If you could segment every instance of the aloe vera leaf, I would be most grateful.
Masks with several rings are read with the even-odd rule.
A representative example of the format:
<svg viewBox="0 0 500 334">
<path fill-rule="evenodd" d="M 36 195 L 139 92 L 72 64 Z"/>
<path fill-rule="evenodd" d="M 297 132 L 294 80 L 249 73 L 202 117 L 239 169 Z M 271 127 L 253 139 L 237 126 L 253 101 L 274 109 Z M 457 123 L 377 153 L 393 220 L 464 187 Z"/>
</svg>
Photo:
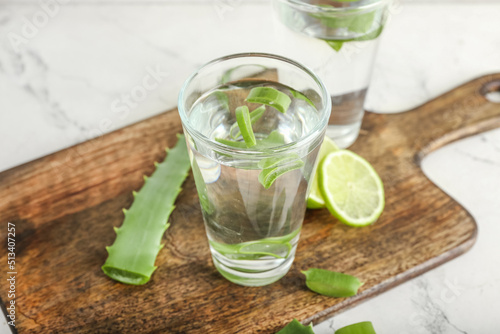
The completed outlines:
<svg viewBox="0 0 500 334">
<path fill-rule="evenodd" d="M 257 143 L 256 148 L 262 149 L 263 148 L 268 148 L 280 146 L 285 144 L 285 139 L 283 135 L 278 132 L 280 131 L 274 130 L 267 137 L 261 140 L 258 140 Z"/>
<path fill-rule="evenodd" d="M 384 26 L 385 25 L 380 25 L 377 29 L 365 35 L 355 38 L 343 40 L 325 40 L 326 43 L 336 51 L 339 51 L 342 47 L 344 43 L 352 41 L 365 41 L 375 39 L 382 33 Z"/>
<path fill-rule="evenodd" d="M 256 141 L 256 145 L 252 149 L 262 149 L 280 146 L 285 144 L 285 140 L 283 135 L 278 132 L 279 131 L 273 130 L 266 138 Z M 228 146 L 240 149 L 246 149 L 247 147 L 244 142 L 225 139 L 215 137 L 215 141 Z M 219 152 L 219 154 L 226 155 Z"/>
<path fill-rule="evenodd" d="M 308 14 L 311 16 L 319 19 L 321 24 L 327 27 L 336 29 L 339 28 L 345 28 L 355 33 L 364 34 L 364 35 L 355 38 L 342 40 L 331 40 L 325 39 L 325 42 L 337 52 L 341 49 L 344 43 L 352 41 L 363 41 L 377 38 L 383 30 L 383 24 L 373 31 L 369 33 L 366 33 L 372 28 L 376 15 L 375 9 L 374 11 L 357 14 L 354 11 L 345 16 L 333 16 L 327 13 L 313 14 Z M 334 6 L 328 5 L 320 5 L 320 7 L 327 7 L 334 8 Z M 352 2 L 349 0 L 343 0 L 340 2 Z"/>
<path fill-rule="evenodd" d="M 312 324 L 309 324 L 309 326 L 305 326 L 295 319 L 293 319 L 290 323 L 278 332 L 275 334 L 314 334 L 313 328 Z"/>
<path fill-rule="evenodd" d="M 214 210 L 213 206 L 208 196 L 208 193 L 205 181 L 202 174 L 195 156 L 192 160 L 192 169 L 193 175 L 195 179 L 195 185 L 198 193 L 200 204 L 205 212 L 208 214 L 213 214 Z"/>
<path fill-rule="evenodd" d="M 277 243 L 269 242 L 264 244 L 260 242 L 258 243 L 252 243 L 240 248 L 239 253 L 244 254 L 260 256 L 271 256 L 279 259 L 283 259 L 287 257 L 290 252 L 292 247 L 290 243 Z M 278 255 L 284 253 L 284 255 Z"/>
<path fill-rule="evenodd" d="M 333 49 L 338 52 L 342 47 L 345 41 L 331 40 L 325 40 L 326 43 Z"/>
<path fill-rule="evenodd" d="M 277 157 L 270 158 L 264 159 L 259 162 L 259 167 L 263 168 L 258 177 L 259 182 L 267 189 L 269 189 L 276 179 L 282 175 L 293 170 L 301 168 L 305 164 L 296 153 L 290 153 L 290 154 Z"/>
<path fill-rule="evenodd" d="M 367 321 L 365 321 L 343 327 L 335 331 L 335 334 L 376 334 L 376 333 L 373 326 L 371 322 Z"/>
<path fill-rule="evenodd" d="M 246 146 L 245 142 L 237 141 L 230 140 L 216 137 L 215 140 L 216 141 L 222 144 L 236 148 L 247 148 L 247 144 Z"/>
<path fill-rule="evenodd" d="M 290 88 L 290 92 L 294 98 L 300 99 L 306 102 L 313 107 L 316 108 L 316 107 L 314 104 L 308 97 L 301 93 L 295 90 L 291 89 Z"/>
<path fill-rule="evenodd" d="M 321 24 L 327 27 L 336 29 L 339 28 L 346 28 L 353 32 L 360 33 L 364 33 L 368 31 L 372 26 L 373 22 L 375 18 L 376 11 L 364 12 L 357 10 L 353 10 L 346 13 L 347 14 L 342 16 L 338 15 L 332 15 L 329 13 L 309 14 L 310 16 L 320 20 Z M 336 8 L 331 5 L 319 5 L 319 7 L 332 8 Z"/>
<path fill-rule="evenodd" d="M 223 74 L 220 81 L 222 85 L 223 84 L 227 83 L 231 80 L 232 82 L 231 77 L 234 71 L 238 70 L 238 69 L 246 67 L 249 68 L 252 66 L 259 68 L 259 71 L 252 73 L 255 75 L 259 73 L 268 69 L 266 66 L 255 64 L 251 65 L 240 65 L 227 70 Z M 247 77 L 252 76 L 249 74 L 244 75 Z"/>
<path fill-rule="evenodd" d="M 370 12 L 356 15 L 351 15 L 343 17 L 330 17 L 326 15 L 321 17 L 318 17 L 323 25 L 332 28 L 346 28 L 351 31 L 357 33 L 364 33 L 368 31 L 372 26 L 375 16 L 375 11 Z"/>
<path fill-rule="evenodd" d="M 167 151 L 167 157 L 162 163 L 157 164 L 155 172 L 149 178 L 145 177 L 145 184 L 138 192 L 134 192 L 134 201 L 129 210 L 124 210 L 125 218 L 121 228 L 115 228 L 117 236 L 112 246 L 106 248 L 108 252 L 108 257 L 102 269 L 106 275 L 113 279 L 126 284 L 141 285 L 147 283 L 156 268 L 154 264 L 159 251 L 163 246 L 161 242 L 163 234 L 168 227 L 167 221 L 175 207 L 174 203 L 181 190 L 181 186 L 188 175 L 190 164 L 186 143 L 183 135 L 178 135 L 178 141 L 174 148 Z"/>
<path fill-rule="evenodd" d="M 229 99 L 226 93 L 220 90 L 218 90 L 213 93 L 213 94 L 221 105 L 224 107 L 222 108 L 229 110 Z"/>
<path fill-rule="evenodd" d="M 267 105 L 276 109 L 282 113 L 286 113 L 291 103 L 290 97 L 286 94 L 274 88 L 270 87 L 253 87 L 250 91 L 247 97 L 246 101 L 252 103 L 257 103 Z"/>
<path fill-rule="evenodd" d="M 249 112 L 248 107 L 244 106 L 239 106 L 241 107 L 236 108 L 235 113 L 237 121 L 238 126 L 240 130 L 244 140 L 248 148 L 252 147 L 256 145 L 256 140 L 255 135 L 253 131 Z"/>
<path fill-rule="evenodd" d="M 259 107 L 250 112 L 250 121 L 252 125 L 254 124 L 261 118 L 265 111 L 265 105 L 263 105 Z M 241 131 L 239 131 L 238 123 L 236 121 L 231 127 L 229 133 L 230 131 L 230 136 L 231 138 L 236 140 L 240 135 L 241 137 Z M 234 131 L 238 130 L 237 131 L 237 132 Z"/>
<path fill-rule="evenodd" d="M 300 156 L 298 154 L 294 153 L 289 153 L 291 154 L 282 155 L 274 157 L 266 158 L 265 158 L 258 162 L 258 167 L 264 169 L 269 169 L 277 167 L 281 165 L 284 165 L 297 160 L 300 160 Z"/>
<path fill-rule="evenodd" d="M 306 277 L 306 284 L 309 289 L 319 294 L 332 297 L 347 297 L 356 295 L 359 288 L 362 284 L 359 279 L 353 276 L 337 272 L 322 269 L 313 268 L 302 272 Z"/>
<path fill-rule="evenodd" d="M 300 228 L 288 234 L 280 237 L 270 237 L 259 240 L 246 242 L 235 244 L 225 244 L 213 241 L 209 241 L 212 248 L 224 255 L 243 255 L 240 259 L 256 259 L 265 256 L 270 256 L 278 258 L 286 258 L 289 254 L 292 248 L 291 241 L 300 233 Z M 285 256 L 282 256 L 270 251 L 275 247 L 274 250 L 279 249 L 275 246 L 282 246 L 287 248 L 287 252 Z"/>
</svg>

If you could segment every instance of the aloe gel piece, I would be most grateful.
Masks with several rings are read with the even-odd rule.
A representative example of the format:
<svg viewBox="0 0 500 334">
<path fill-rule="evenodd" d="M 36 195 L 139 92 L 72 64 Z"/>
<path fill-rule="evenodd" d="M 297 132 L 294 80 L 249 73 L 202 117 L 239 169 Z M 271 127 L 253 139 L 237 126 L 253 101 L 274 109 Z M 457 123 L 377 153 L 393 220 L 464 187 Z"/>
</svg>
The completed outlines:
<svg viewBox="0 0 500 334">
<path fill-rule="evenodd" d="M 278 332 L 275 334 L 314 334 L 313 328 L 312 324 L 309 324 L 309 326 L 305 326 L 295 319 L 293 319 L 290 323 Z"/>
<path fill-rule="evenodd" d="M 302 272 L 306 277 L 306 284 L 309 289 L 319 294 L 331 297 L 347 297 L 356 295 L 358 290 L 362 284 L 359 279 L 353 276 L 341 273 L 322 269 L 313 268 Z"/>
</svg>

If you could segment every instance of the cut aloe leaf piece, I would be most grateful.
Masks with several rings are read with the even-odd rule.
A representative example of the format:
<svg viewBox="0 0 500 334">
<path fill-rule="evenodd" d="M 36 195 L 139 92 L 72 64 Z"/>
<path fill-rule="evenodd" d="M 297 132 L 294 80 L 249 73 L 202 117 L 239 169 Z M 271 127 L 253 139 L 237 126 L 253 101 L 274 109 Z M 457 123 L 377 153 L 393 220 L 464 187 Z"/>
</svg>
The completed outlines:
<svg viewBox="0 0 500 334">
<path fill-rule="evenodd" d="M 204 211 L 209 214 L 213 214 L 214 210 L 213 205 L 210 200 L 208 196 L 208 192 L 206 184 L 202 173 L 198 164 L 197 158 L 193 156 L 192 163 L 192 169 L 193 175 L 196 181 L 195 184 L 200 202 L 200 204 Z"/>
<path fill-rule="evenodd" d="M 116 238 L 112 246 L 107 247 L 108 257 L 102 268 L 105 274 L 113 279 L 126 284 L 141 285 L 147 283 L 156 268 L 154 264 L 159 251 L 163 247 L 161 243 L 162 237 L 169 224 L 167 224 L 170 215 L 175 208 L 174 203 L 181 190 L 181 186 L 188 174 L 190 163 L 184 136 L 180 135 L 176 146 L 172 149 L 167 151 L 167 156 L 163 162 L 157 165 L 155 172 L 149 178 L 145 177 L 145 184 L 138 192 L 134 192 L 134 200 L 129 210 L 124 210 L 125 216 L 124 222 L 120 228 L 115 228 Z"/>
<path fill-rule="evenodd" d="M 280 146 L 285 144 L 285 139 L 283 135 L 276 130 L 273 130 L 265 139 L 259 140 L 258 139 L 256 147 L 260 148 L 260 149 L 264 148 L 268 148 Z"/>
<path fill-rule="evenodd" d="M 337 52 L 341 49 L 344 43 L 355 41 L 364 41 L 376 39 L 382 32 L 385 25 L 381 25 L 380 27 L 373 31 L 365 35 L 355 38 L 343 40 L 325 40 L 326 43 Z"/>
<path fill-rule="evenodd" d="M 256 123 L 262 116 L 266 110 L 264 105 L 263 105 L 250 112 L 250 120 L 252 125 Z M 236 140 L 241 134 L 240 130 L 239 129 L 237 121 L 236 123 L 235 123 L 231 126 L 230 131 L 230 136 L 231 138 Z"/>
<path fill-rule="evenodd" d="M 238 78 L 232 78 L 233 72 L 244 69 L 246 69 L 245 74 L 243 77 L 249 77 L 253 75 L 257 75 L 258 73 L 263 72 L 268 69 L 268 68 L 262 65 L 254 64 L 250 64 L 252 65 L 240 65 L 230 69 L 225 72 L 224 73 L 221 78 L 221 84 L 224 84 L 236 79 Z"/>
<path fill-rule="evenodd" d="M 264 159 L 259 162 L 259 167 L 264 169 L 260 173 L 258 177 L 259 182 L 267 189 L 269 189 L 276 179 L 282 175 L 286 173 L 294 170 L 299 169 L 305 164 L 296 153 L 291 153 L 291 154 L 280 156 L 282 157 L 276 157 Z"/>
<path fill-rule="evenodd" d="M 326 43 L 333 49 L 338 52 L 342 47 L 344 43 L 344 41 L 330 40 L 325 40 Z"/>
<path fill-rule="evenodd" d="M 309 289 L 319 294 L 331 297 L 347 297 L 356 295 L 359 288 L 362 284 L 359 279 L 353 276 L 337 272 L 322 269 L 313 268 L 302 272 L 306 277 L 306 284 Z"/>
<path fill-rule="evenodd" d="M 251 89 L 246 101 L 252 103 L 257 103 L 267 105 L 276 109 L 282 113 L 285 113 L 288 109 L 291 103 L 290 97 L 286 94 L 274 88 L 270 87 L 255 87 Z"/>
<path fill-rule="evenodd" d="M 278 132 L 279 131 L 273 130 L 266 138 L 256 141 L 254 148 L 259 149 L 263 149 L 275 147 L 280 146 L 285 144 L 285 140 L 283 135 Z M 248 147 L 245 142 L 226 139 L 215 137 L 215 141 L 228 146 L 240 149 L 244 149 Z"/>
<path fill-rule="evenodd" d="M 222 105 L 224 109 L 229 109 L 229 99 L 226 93 L 220 90 L 218 90 L 213 93 L 213 94 L 220 104 L 221 105 Z"/>
<path fill-rule="evenodd" d="M 291 89 L 290 88 L 290 92 L 294 98 L 300 99 L 306 102 L 315 108 L 317 107 L 314 104 L 308 97 L 301 93 L 295 90 Z"/>
<path fill-rule="evenodd" d="M 253 130 L 248 107 L 244 106 L 239 106 L 241 107 L 236 108 L 235 112 L 238 126 L 240 130 L 247 147 L 249 148 L 256 145 L 256 141 L 255 136 Z"/>
<path fill-rule="evenodd" d="M 279 334 L 314 334 L 313 328 L 312 324 L 309 324 L 309 326 L 305 326 L 295 319 L 293 319 L 290 323 L 278 332 L 276 333 Z"/>
<path fill-rule="evenodd" d="M 280 258 L 282 259 L 287 257 L 290 252 L 292 247 L 289 243 L 269 242 L 265 243 L 259 242 L 257 243 L 251 243 L 240 248 L 239 251 L 240 254 L 249 254 L 261 256 L 271 256 L 276 258 Z"/>
<path fill-rule="evenodd" d="M 236 148 L 240 148 L 239 149 L 243 148 L 247 148 L 247 146 L 245 142 L 235 141 L 216 137 L 215 140 L 216 141 L 222 144 Z"/>
<path fill-rule="evenodd" d="M 363 322 L 357 323 L 347 326 L 346 326 L 335 331 L 335 334 L 376 334 L 376 333 L 373 326 L 371 322 L 367 321 Z"/>
<path fill-rule="evenodd" d="M 361 11 L 357 13 L 353 11 L 347 15 L 333 15 L 328 13 L 310 14 L 310 16 L 314 17 L 319 20 L 323 26 L 336 29 L 340 28 L 344 28 L 350 31 L 357 33 L 365 33 L 370 30 L 373 24 L 376 13 L 375 9 L 374 11 L 365 12 Z M 320 5 L 320 7 L 331 8 L 335 7 L 331 5 Z"/>
<path fill-rule="evenodd" d="M 290 154 L 267 158 L 263 159 L 258 163 L 258 167 L 264 169 L 274 168 L 280 166 L 280 165 L 284 165 L 297 160 L 300 160 L 300 156 L 299 156 L 295 153 L 290 153 Z"/>
<path fill-rule="evenodd" d="M 257 259 L 266 256 L 271 256 L 277 258 L 286 258 L 289 254 L 292 248 L 291 241 L 297 236 L 301 229 L 298 229 L 288 234 L 281 237 L 272 237 L 254 241 L 250 241 L 236 244 L 225 244 L 213 241 L 209 241 L 211 247 L 220 253 L 231 258 L 242 259 Z"/>
</svg>

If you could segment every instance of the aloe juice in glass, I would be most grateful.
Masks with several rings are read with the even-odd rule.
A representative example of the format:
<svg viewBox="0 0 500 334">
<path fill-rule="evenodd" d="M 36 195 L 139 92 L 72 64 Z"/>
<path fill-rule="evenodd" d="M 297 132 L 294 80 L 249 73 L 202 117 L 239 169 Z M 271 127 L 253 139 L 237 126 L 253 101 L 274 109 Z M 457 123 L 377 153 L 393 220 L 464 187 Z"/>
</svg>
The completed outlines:
<svg viewBox="0 0 500 334">
<path fill-rule="evenodd" d="M 314 74 L 297 63 L 281 57 L 265 54 L 240 54 L 214 60 L 200 69 L 188 79 L 179 97 L 179 112 L 181 116 L 214 265 L 224 277 L 235 283 L 248 286 L 259 286 L 269 284 L 279 279 L 287 273 L 293 261 L 305 212 L 309 184 L 316 162 L 316 157 L 323 138 L 330 111 L 329 97 L 323 85 Z M 242 109 L 246 113 L 247 127 L 241 121 Z M 254 141 L 250 145 L 248 130 L 252 133 Z"/>
<path fill-rule="evenodd" d="M 275 41 L 279 52 L 308 66 L 323 80 L 332 98 L 332 111 L 326 133 L 341 149 L 350 146 L 358 136 L 364 112 L 364 103 L 369 85 L 380 34 L 384 28 L 387 16 L 388 0 L 358 0 L 342 1 L 320 0 L 273 0 L 274 11 L 278 19 L 275 25 Z"/>
</svg>

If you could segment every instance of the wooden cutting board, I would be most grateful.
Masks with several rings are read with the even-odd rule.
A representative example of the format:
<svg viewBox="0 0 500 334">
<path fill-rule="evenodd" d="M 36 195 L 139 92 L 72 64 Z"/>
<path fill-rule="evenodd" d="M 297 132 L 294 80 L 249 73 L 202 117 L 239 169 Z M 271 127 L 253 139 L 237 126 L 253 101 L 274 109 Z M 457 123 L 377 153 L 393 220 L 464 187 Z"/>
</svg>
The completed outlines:
<svg viewBox="0 0 500 334">
<path fill-rule="evenodd" d="M 152 174 L 154 162 L 164 159 L 166 146 L 173 146 L 182 127 L 177 112 L 173 110 L 117 131 L 1 173 L 0 178 L 0 204 L 2 249 L 0 263 L 6 264 L 7 221 L 16 225 L 17 329 L 22 333 L 274 333 L 294 318 L 303 321 L 316 323 L 425 272 L 463 253 L 473 245 L 478 231 L 474 220 L 462 207 L 428 180 L 421 170 L 420 163 L 426 154 L 452 141 L 500 126 L 500 104 L 488 103 L 483 94 L 500 88 L 500 73 L 476 79 L 414 110 L 400 114 L 366 114 L 361 133 L 352 149 L 372 163 L 384 181 L 386 193 L 386 210 L 374 226 L 357 229 L 339 223 L 325 210 L 308 211 L 294 264 L 287 276 L 270 286 L 255 288 L 237 286 L 223 279 L 212 265 L 197 196 L 192 176 L 188 177 L 170 220 L 171 225 L 164 237 L 166 245 L 156 260 L 158 268 L 149 283 L 143 286 L 129 286 L 115 282 L 103 274 L 100 268 L 107 256 L 105 249 L 116 238 L 112 226 L 119 226 L 123 219 L 122 208 L 129 207 L 133 199 L 131 192 L 140 188 L 143 182 L 142 174 Z M 301 271 L 312 266 L 354 274 L 365 282 L 358 295 L 351 298 L 328 298 L 308 291 Z M 6 278 L 0 279 L 0 295 L 3 302 L 8 301 Z"/>
</svg>

